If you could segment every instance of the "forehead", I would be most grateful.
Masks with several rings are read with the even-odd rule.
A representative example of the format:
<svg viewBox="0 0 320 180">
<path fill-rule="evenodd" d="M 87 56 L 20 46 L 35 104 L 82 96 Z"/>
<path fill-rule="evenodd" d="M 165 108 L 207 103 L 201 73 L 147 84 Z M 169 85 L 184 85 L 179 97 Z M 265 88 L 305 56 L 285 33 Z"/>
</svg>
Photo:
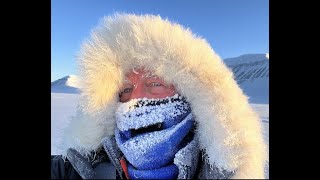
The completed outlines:
<svg viewBox="0 0 320 180">
<path fill-rule="evenodd" d="M 158 76 L 150 71 L 148 71 L 142 68 L 134 68 L 132 69 L 125 75 L 126 79 L 130 79 L 143 78 L 158 77 Z"/>
<path fill-rule="evenodd" d="M 125 74 L 124 85 L 127 84 L 136 84 L 142 82 L 147 82 L 151 81 L 160 83 L 164 85 L 169 85 L 173 87 L 175 86 L 171 83 L 170 82 L 166 82 L 163 78 L 158 76 L 157 74 L 152 72 L 153 71 L 146 70 L 142 68 L 134 68 L 129 71 L 129 72 Z"/>
</svg>

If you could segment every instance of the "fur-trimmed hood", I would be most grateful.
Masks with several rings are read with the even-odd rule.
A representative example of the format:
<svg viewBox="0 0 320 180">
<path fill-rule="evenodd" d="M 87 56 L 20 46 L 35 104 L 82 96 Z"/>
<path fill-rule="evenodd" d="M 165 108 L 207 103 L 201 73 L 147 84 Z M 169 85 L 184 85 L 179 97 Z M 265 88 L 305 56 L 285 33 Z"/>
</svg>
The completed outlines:
<svg viewBox="0 0 320 180">
<path fill-rule="evenodd" d="M 188 29 L 157 16 L 149 15 L 117 14 L 111 17 L 105 17 L 97 27 L 91 32 L 91 38 L 84 42 L 79 57 L 79 65 L 81 85 L 81 97 L 76 115 L 72 119 L 64 134 L 62 149 L 64 153 L 71 147 L 83 154 L 88 154 L 101 146 L 101 140 L 106 136 L 114 134 L 115 122 L 115 110 L 119 102 L 118 97 L 118 92 L 124 80 L 124 75 L 133 68 L 142 66 L 146 69 L 152 71 L 167 82 L 172 83 L 180 94 L 186 97 L 191 106 L 195 119 L 198 123 L 197 135 L 200 141 L 200 146 L 208 155 L 207 161 L 212 165 L 231 171 L 237 170 L 234 178 L 264 178 L 264 165 L 267 158 L 266 149 L 262 134 L 262 125 L 257 115 L 249 104 L 247 98 L 234 80 L 233 74 L 205 40 L 195 35 Z"/>
</svg>

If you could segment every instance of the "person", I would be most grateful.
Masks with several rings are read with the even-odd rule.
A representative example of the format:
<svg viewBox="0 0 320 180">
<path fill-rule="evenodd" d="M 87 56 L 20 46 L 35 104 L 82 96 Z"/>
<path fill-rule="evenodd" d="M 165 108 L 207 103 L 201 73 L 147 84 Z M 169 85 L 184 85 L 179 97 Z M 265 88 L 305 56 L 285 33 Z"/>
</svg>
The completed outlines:
<svg viewBox="0 0 320 180">
<path fill-rule="evenodd" d="M 65 131 L 61 145 L 62 155 L 52 156 L 51 163 L 51 178 L 114 179 L 234 179 L 264 178 L 264 167 L 267 161 L 267 151 L 262 132 L 262 125 L 258 115 L 249 104 L 248 98 L 238 86 L 231 71 L 203 38 L 197 36 L 188 29 L 178 24 L 154 15 L 116 14 L 104 18 L 91 34 L 91 38 L 84 42 L 79 57 L 79 65 L 81 85 L 81 94 L 77 111 Z"/>
</svg>

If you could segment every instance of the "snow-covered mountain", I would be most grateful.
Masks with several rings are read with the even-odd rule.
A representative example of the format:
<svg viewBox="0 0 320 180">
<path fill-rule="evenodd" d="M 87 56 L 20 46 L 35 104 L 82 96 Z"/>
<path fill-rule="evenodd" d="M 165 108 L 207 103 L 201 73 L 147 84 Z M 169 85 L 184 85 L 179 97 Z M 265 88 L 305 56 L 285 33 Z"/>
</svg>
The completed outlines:
<svg viewBox="0 0 320 180">
<path fill-rule="evenodd" d="M 237 82 L 243 90 L 245 94 L 249 96 L 250 103 L 254 103 L 269 104 L 269 53 L 265 54 L 248 54 L 233 58 L 228 58 L 224 60 L 228 67 L 233 71 L 235 78 Z"/>
<path fill-rule="evenodd" d="M 75 75 L 68 75 L 51 83 L 51 92 L 54 93 L 64 93 L 75 94 L 79 93 L 79 81 L 77 76 Z"/>
</svg>

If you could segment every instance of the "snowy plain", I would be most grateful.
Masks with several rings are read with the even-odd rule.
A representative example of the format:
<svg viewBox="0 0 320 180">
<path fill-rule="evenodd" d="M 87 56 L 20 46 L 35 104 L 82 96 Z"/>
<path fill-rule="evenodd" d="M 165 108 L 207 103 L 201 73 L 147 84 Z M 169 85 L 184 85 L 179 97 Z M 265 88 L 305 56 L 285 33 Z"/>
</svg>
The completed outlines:
<svg viewBox="0 0 320 180">
<path fill-rule="evenodd" d="M 78 94 L 60 93 L 51 93 L 51 153 L 52 155 L 61 154 L 57 147 L 61 140 L 62 129 L 67 126 L 71 116 L 75 113 L 77 102 Z"/>
</svg>

